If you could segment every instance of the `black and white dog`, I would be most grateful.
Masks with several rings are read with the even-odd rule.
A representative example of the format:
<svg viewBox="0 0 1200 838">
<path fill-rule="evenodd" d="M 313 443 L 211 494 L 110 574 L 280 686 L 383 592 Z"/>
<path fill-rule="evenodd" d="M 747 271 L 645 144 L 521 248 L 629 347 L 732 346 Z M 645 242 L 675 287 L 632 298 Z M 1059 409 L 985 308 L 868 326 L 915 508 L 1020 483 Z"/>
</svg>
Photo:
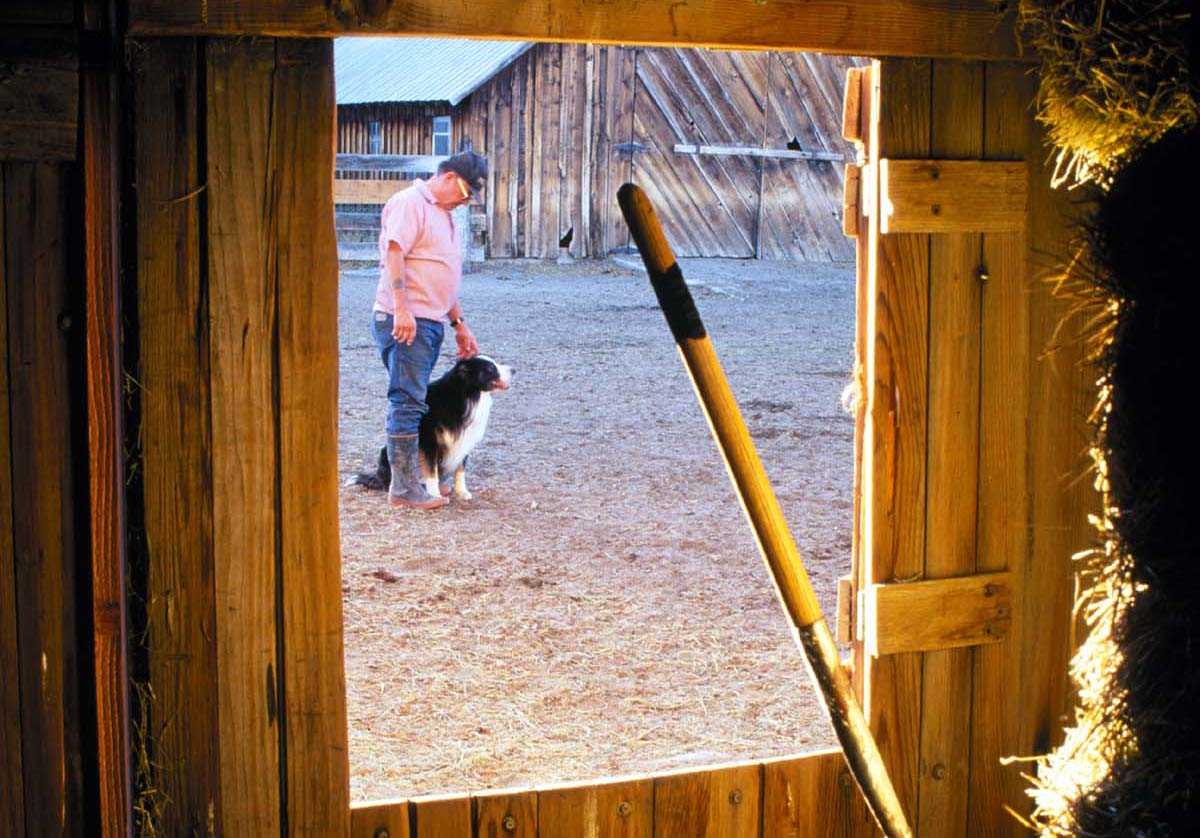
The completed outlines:
<svg viewBox="0 0 1200 838">
<path fill-rule="evenodd" d="M 479 355 L 469 359 L 460 360 L 447 372 L 428 386 L 426 400 L 429 410 L 422 418 L 419 428 L 422 476 L 427 490 L 431 495 L 448 495 L 452 478 L 454 495 L 462 501 L 473 498 L 466 485 L 465 472 L 467 458 L 484 436 L 490 414 L 493 392 L 509 388 L 514 370 L 486 356 Z M 350 481 L 350 485 L 362 485 L 371 489 L 386 490 L 392 478 L 386 448 L 381 449 L 375 473 L 361 473 Z"/>
</svg>

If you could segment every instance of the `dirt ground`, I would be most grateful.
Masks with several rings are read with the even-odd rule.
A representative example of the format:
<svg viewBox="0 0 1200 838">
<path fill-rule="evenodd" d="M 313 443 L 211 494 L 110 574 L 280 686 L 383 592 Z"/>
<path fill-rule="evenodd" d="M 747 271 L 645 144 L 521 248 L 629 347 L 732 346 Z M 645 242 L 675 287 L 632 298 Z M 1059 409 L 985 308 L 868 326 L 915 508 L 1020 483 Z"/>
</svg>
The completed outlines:
<svg viewBox="0 0 1200 838">
<path fill-rule="evenodd" d="M 341 495 L 346 657 L 353 800 L 593 778 L 792 753 L 827 746 L 832 738 L 645 275 L 611 260 L 564 265 L 494 261 L 464 279 L 462 302 L 484 352 L 517 368 L 513 388 L 497 397 L 487 437 L 472 458 L 467 479 L 476 499 L 431 513 L 391 511 L 384 495 L 346 486 Z M 837 576 L 849 570 L 853 423 L 838 403 L 853 360 L 853 266 L 688 259 L 684 271 L 831 621 Z M 340 464 L 345 478 L 374 460 L 382 441 L 386 378 L 367 329 L 375 273 L 344 271 L 341 286 Z M 451 364 L 455 345 L 449 337 L 435 376 Z"/>
</svg>

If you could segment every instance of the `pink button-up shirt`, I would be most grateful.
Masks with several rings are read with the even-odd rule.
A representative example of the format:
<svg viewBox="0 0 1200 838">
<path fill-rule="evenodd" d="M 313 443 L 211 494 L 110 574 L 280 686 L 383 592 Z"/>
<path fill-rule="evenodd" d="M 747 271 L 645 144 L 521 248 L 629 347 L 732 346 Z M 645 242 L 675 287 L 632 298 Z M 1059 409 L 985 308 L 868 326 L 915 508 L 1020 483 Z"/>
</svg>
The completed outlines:
<svg viewBox="0 0 1200 838">
<path fill-rule="evenodd" d="M 442 320 L 457 300 L 461 281 L 462 260 L 450 212 L 438 206 L 426 183 L 418 178 L 412 186 L 393 195 L 384 206 L 381 216 L 381 230 L 378 242 L 380 270 L 374 309 L 395 315 L 390 278 L 387 271 L 386 260 L 389 243 L 395 242 L 404 256 L 404 290 L 408 308 L 414 317 Z"/>
</svg>

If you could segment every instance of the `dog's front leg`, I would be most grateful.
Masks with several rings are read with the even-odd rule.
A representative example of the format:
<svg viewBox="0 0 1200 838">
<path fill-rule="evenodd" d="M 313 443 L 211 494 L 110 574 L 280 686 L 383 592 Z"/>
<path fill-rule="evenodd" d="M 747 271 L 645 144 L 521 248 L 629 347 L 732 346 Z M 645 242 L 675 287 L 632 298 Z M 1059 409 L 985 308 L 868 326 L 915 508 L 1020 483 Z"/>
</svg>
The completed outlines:
<svg viewBox="0 0 1200 838">
<path fill-rule="evenodd" d="M 464 501 L 472 500 L 473 496 L 466 487 L 465 474 L 466 461 L 464 460 L 457 468 L 454 475 L 454 493 L 457 498 Z"/>
<path fill-rule="evenodd" d="M 421 457 L 421 462 L 420 466 L 424 485 L 427 493 L 432 496 L 436 497 L 440 496 L 439 490 L 438 467 L 436 464 L 431 466 L 426 462 L 424 457 Z"/>
</svg>

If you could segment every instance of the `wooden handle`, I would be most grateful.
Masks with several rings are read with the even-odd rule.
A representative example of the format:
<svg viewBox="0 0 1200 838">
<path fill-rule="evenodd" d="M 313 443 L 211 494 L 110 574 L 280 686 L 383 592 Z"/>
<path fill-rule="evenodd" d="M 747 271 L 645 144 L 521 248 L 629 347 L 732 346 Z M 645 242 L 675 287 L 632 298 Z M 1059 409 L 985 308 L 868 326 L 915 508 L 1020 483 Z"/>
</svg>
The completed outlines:
<svg viewBox="0 0 1200 838">
<path fill-rule="evenodd" d="M 760 550 L 766 562 L 781 601 L 796 630 L 799 643 L 837 735 L 849 767 L 881 829 L 889 836 L 905 837 L 913 835 L 863 713 L 841 664 L 836 645 L 825 621 L 798 550 L 679 267 L 649 201 L 640 188 L 627 183 L 618 190 L 618 202 L 643 259 L 652 284 Z"/>
<path fill-rule="evenodd" d="M 822 618 L 821 610 L 797 548 L 715 352 L 703 326 L 692 297 L 644 191 L 628 183 L 618 191 L 618 199 L 675 339 L 752 530 L 779 590 L 785 608 L 797 627 L 809 626 Z"/>
</svg>

